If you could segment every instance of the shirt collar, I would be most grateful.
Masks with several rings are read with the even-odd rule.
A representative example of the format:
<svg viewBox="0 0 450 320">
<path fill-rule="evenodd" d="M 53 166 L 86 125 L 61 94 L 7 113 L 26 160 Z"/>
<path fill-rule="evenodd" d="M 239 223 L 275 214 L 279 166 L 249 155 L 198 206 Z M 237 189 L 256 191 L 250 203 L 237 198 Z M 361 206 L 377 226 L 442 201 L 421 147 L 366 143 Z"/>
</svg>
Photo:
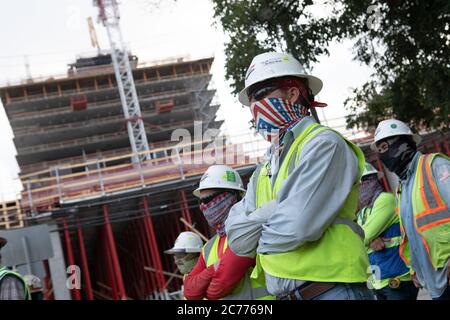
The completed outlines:
<svg viewBox="0 0 450 320">
<path fill-rule="evenodd" d="M 298 122 L 298 123 L 293 126 L 291 130 L 290 130 L 284 135 L 283 140 L 284 146 L 288 146 L 289 145 L 289 141 L 293 141 L 294 140 L 310 125 L 317 122 L 312 116 L 307 116 L 303 118 Z M 271 145 L 268 149 L 265 156 L 266 160 L 270 158 L 273 152 L 273 145 Z"/>
<path fill-rule="evenodd" d="M 289 134 L 293 139 L 296 139 L 310 124 L 318 122 L 311 116 L 307 116 L 303 118 L 288 132 L 287 132 L 283 140 L 284 142 Z"/>
<path fill-rule="evenodd" d="M 408 167 L 406 176 L 405 180 L 409 180 L 410 177 L 414 174 L 414 170 L 416 167 L 417 161 L 418 163 L 419 157 L 423 154 L 419 151 L 418 150 L 410 163 Z"/>
</svg>

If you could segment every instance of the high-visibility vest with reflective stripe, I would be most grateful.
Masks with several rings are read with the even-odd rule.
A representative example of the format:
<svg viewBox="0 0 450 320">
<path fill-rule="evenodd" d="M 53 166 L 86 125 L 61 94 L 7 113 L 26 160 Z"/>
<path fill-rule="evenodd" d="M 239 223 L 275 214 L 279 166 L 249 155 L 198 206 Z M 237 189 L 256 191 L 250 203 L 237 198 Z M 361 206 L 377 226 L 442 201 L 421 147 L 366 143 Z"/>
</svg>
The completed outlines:
<svg viewBox="0 0 450 320">
<path fill-rule="evenodd" d="M 10 270 L 5 267 L 0 267 L 0 284 L 4 277 L 9 276 L 14 276 L 22 282 L 25 292 L 25 299 L 27 300 L 31 300 L 31 296 L 28 285 L 26 283 L 22 276 L 18 273 Z"/>
<path fill-rule="evenodd" d="M 370 278 L 372 284 L 375 289 L 380 289 L 386 287 L 389 283 L 389 279 L 397 277 L 402 281 L 407 281 L 411 280 L 410 275 L 410 271 L 401 258 L 399 254 L 399 248 L 401 241 L 400 225 L 396 217 L 379 236 L 385 239 L 385 248 L 380 251 L 374 251 L 368 247 L 369 260 L 372 267 L 373 274 Z M 358 213 L 358 223 L 362 226 L 365 224 L 368 218 L 373 212 L 373 207 L 365 207 Z M 380 205 L 389 201 L 395 201 L 393 195 L 385 193 L 380 193 L 373 205 Z"/>
<path fill-rule="evenodd" d="M 450 256 L 450 211 L 448 205 L 443 200 L 433 179 L 431 171 L 431 166 L 432 162 L 436 156 L 444 157 L 445 159 L 450 160 L 445 154 L 435 154 L 421 155 L 418 160 L 414 173 L 414 178 L 411 197 L 411 201 L 414 218 L 414 226 L 417 232 L 420 236 L 429 256 L 431 263 L 435 269 L 443 268 Z M 402 192 L 401 187 L 397 190 L 398 196 L 398 202 L 396 211 L 400 218 L 402 237 L 402 242 L 400 248 L 401 258 L 410 266 L 410 252 L 409 243 L 402 223 L 401 214 L 401 202 Z"/>
<path fill-rule="evenodd" d="M 256 272 L 251 276 L 259 277 L 258 272 L 263 271 L 273 276 L 282 278 L 326 282 L 343 282 L 347 283 L 366 282 L 367 278 L 368 258 L 364 244 L 360 236 L 352 230 L 353 226 L 360 227 L 355 223 L 359 190 L 359 182 L 365 166 L 365 159 L 361 149 L 336 132 L 341 137 L 345 140 L 358 158 L 358 176 L 346 200 L 338 214 L 338 219 L 347 221 L 350 223 L 334 223 L 324 231 L 321 238 L 316 241 L 308 242 L 297 248 L 288 252 L 269 254 L 258 254 Z M 282 186 L 283 181 L 288 177 L 290 171 L 297 166 L 302 165 L 299 161 L 300 154 L 304 146 L 317 134 L 326 130 L 334 131 L 332 129 L 313 123 L 306 128 L 293 142 L 281 165 L 273 189 L 270 178 L 267 174 L 267 165 L 262 168 L 257 179 L 256 194 L 256 207 L 258 208 L 270 201 L 276 199 L 277 192 Z M 300 197 L 297 201 L 303 201 Z"/>
<path fill-rule="evenodd" d="M 272 300 L 276 298 L 270 295 L 267 290 L 264 283 L 263 285 L 257 281 L 250 279 L 250 275 L 253 269 L 254 268 L 250 268 L 245 275 L 237 285 L 231 293 L 231 294 L 223 298 L 227 300 Z M 207 242 L 202 249 L 202 255 L 207 267 L 212 265 L 219 260 L 219 244 L 220 238 L 217 234 Z M 222 255 L 228 247 L 227 237 L 222 250 Z"/>
</svg>

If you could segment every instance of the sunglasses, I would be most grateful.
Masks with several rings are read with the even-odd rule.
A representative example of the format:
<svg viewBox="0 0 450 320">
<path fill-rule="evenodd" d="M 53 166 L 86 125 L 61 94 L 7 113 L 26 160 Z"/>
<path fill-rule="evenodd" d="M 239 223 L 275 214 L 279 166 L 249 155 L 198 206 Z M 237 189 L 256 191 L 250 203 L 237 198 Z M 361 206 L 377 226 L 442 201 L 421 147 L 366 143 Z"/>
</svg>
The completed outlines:
<svg viewBox="0 0 450 320">
<path fill-rule="evenodd" d="M 396 137 L 382 141 L 379 142 L 376 146 L 377 152 L 380 154 L 382 154 L 388 151 L 390 146 L 397 140 L 397 137 Z"/>
<path fill-rule="evenodd" d="M 209 196 L 201 198 L 198 199 L 198 203 L 199 205 L 203 204 L 207 204 L 209 203 L 215 198 L 219 195 L 223 193 L 224 192 L 219 192 L 215 193 Z"/>
<path fill-rule="evenodd" d="M 286 88 L 295 87 L 300 88 L 302 85 L 308 87 L 304 82 L 299 79 L 272 79 L 266 82 L 258 83 L 248 89 L 247 93 L 250 100 L 254 99 L 256 101 L 260 100 L 268 96 L 272 92 L 278 89 L 282 89 Z"/>
<path fill-rule="evenodd" d="M 269 95 L 272 92 L 280 88 L 276 85 L 267 85 L 267 86 L 256 88 L 252 90 L 249 90 L 249 91 L 248 95 L 250 100 L 254 99 L 256 101 L 263 99 Z"/>
</svg>

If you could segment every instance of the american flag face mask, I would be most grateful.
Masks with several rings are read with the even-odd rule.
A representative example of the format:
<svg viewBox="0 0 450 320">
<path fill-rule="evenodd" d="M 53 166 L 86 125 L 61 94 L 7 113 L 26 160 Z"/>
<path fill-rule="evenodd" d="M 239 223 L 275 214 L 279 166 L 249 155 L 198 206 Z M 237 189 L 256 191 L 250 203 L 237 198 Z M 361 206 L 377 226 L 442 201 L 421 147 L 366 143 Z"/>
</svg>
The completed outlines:
<svg viewBox="0 0 450 320">
<path fill-rule="evenodd" d="M 285 99 L 273 97 L 268 97 L 255 102 L 250 105 L 251 112 L 255 121 L 257 132 L 261 134 L 265 140 L 271 142 L 277 139 L 281 145 L 285 133 L 304 117 L 310 114 L 309 113 L 308 109 L 298 104 L 293 104 L 289 101 Z"/>
</svg>

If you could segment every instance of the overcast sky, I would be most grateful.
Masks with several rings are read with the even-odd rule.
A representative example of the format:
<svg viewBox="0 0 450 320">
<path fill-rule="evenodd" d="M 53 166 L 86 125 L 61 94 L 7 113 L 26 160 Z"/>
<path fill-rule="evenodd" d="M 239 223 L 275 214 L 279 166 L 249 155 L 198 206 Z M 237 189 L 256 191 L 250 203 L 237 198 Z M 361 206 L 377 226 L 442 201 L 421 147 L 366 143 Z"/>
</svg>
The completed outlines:
<svg viewBox="0 0 450 320">
<path fill-rule="evenodd" d="M 223 48 L 224 36 L 219 26 L 213 24 L 213 10 L 209 0 L 179 0 L 175 2 L 164 0 L 158 9 L 152 0 L 126 0 L 120 6 L 122 34 L 128 46 L 141 62 L 159 60 L 174 57 L 186 57 L 197 58 L 215 56 L 213 67 L 213 85 L 217 90 L 218 99 L 222 106 L 219 112 L 219 119 L 225 119 L 224 129 L 230 134 L 243 133 L 248 127 L 250 113 L 238 103 L 224 79 L 224 57 Z M 96 20 L 97 11 L 92 4 L 92 0 L 41 0 L 37 1 L 23 0 L 0 0 L 0 38 L 2 42 L 0 53 L 0 86 L 26 78 L 25 60 L 28 60 L 30 73 L 34 77 L 53 74 L 64 74 L 67 69 L 67 64 L 73 62 L 79 54 L 96 53 L 91 46 L 86 18 L 90 16 Z M 330 57 L 323 57 L 314 67 L 312 73 L 323 80 L 325 86 L 317 99 L 330 105 L 323 112 L 319 110 L 319 115 L 322 120 L 327 119 L 330 126 L 344 125 L 342 117 L 346 114 L 342 103 L 349 96 L 351 89 L 362 85 L 369 77 L 371 70 L 352 60 L 351 43 L 346 42 L 341 44 L 331 44 Z M 16 151 L 12 139 L 13 135 L 2 106 L 0 112 L 0 145 L 3 149 L 0 153 L 0 199 L 10 199 L 22 189 L 17 179 L 19 169 L 15 159 Z M 109 47 L 104 27 L 96 23 L 97 34 L 102 50 Z M 317 12 L 321 12 L 322 8 L 317 6 Z M 340 117 L 338 121 L 329 120 Z"/>
</svg>

